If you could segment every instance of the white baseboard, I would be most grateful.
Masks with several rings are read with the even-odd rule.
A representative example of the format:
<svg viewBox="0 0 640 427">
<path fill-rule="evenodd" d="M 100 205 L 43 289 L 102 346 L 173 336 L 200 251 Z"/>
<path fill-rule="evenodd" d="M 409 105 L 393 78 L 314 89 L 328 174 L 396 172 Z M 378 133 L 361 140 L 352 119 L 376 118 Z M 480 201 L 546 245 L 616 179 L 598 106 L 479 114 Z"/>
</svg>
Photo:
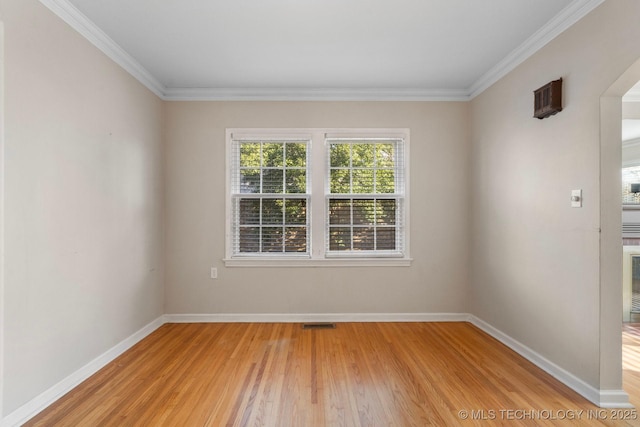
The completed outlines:
<svg viewBox="0 0 640 427">
<path fill-rule="evenodd" d="M 0 427 L 12 427 L 21 425 L 33 417 L 95 373 L 140 341 L 165 323 L 164 315 L 156 319 L 87 364 L 47 390 L 8 415 L 0 421 Z"/>
<path fill-rule="evenodd" d="M 628 394 L 622 390 L 598 390 L 514 339 L 487 323 L 472 315 L 464 313 L 328 313 L 306 314 L 168 314 L 161 316 L 49 389 L 25 404 L 1 420 L 0 427 L 14 427 L 24 423 L 119 356 L 165 323 L 231 323 L 254 322 L 268 323 L 281 322 L 291 323 L 314 322 L 469 322 L 498 340 L 593 403 L 603 408 L 632 408 Z"/>
<path fill-rule="evenodd" d="M 469 322 L 499 341 L 529 361 L 584 397 L 588 400 L 602 408 L 634 408 L 629 402 L 629 395 L 623 390 L 599 390 L 585 382 L 569 372 L 550 361 L 538 353 L 482 320 L 472 315 L 469 315 Z"/>
<path fill-rule="evenodd" d="M 284 314 L 261 313 L 263 314 L 168 314 L 164 316 L 167 323 L 241 323 L 245 322 L 268 323 L 292 323 L 315 322 L 467 322 L 470 315 L 463 313 L 338 313 Z"/>
</svg>

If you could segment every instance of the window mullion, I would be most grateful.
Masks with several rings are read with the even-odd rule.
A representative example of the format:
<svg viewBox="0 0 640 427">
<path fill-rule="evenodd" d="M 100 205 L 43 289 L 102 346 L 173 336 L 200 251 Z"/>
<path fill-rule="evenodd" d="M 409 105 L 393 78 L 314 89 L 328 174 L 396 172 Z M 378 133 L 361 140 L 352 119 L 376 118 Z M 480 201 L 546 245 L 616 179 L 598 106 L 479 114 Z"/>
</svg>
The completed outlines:
<svg viewBox="0 0 640 427">
<path fill-rule="evenodd" d="M 373 232 L 374 246 L 374 250 L 378 250 L 377 239 L 377 209 L 378 201 L 377 197 L 373 199 L 373 227 L 372 225 Z M 374 154 L 374 159 L 375 157 L 375 152 Z"/>
<path fill-rule="evenodd" d="M 260 142 L 260 169 L 259 167 L 260 175 L 260 180 L 259 193 L 262 194 L 263 192 L 264 172 L 263 148 L 263 142 Z"/>
<path fill-rule="evenodd" d="M 281 249 L 282 253 L 286 253 L 286 220 L 287 198 L 286 199 L 287 191 L 287 160 L 286 156 L 287 152 L 287 143 L 283 141 L 282 148 L 282 191 L 283 195 L 282 204 L 282 217 L 281 215 L 282 223 L 282 242 Z"/>
<path fill-rule="evenodd" d="M 263 198 L 260 198 L 259 223 L 258 231 L 259 243 L 259 247 L 258 245 L 259 251 L 257 252 L 262 252 L 263 244 L 263 215 Z"/>
<path fill-rule="evenodd" d="M 328 178 L 326 178 L 329 173 L 328 147 L 325 146 L 324 134 L 321 131 L 313 133 L 309 149 L 309 160 L 308 169 L 310 176 L 310 220 L 311 248 L 312 258 L 324 258 L 326 241 L 325 236 L 329 231 L 327 210 L 328 208 Z"/>
</svg>

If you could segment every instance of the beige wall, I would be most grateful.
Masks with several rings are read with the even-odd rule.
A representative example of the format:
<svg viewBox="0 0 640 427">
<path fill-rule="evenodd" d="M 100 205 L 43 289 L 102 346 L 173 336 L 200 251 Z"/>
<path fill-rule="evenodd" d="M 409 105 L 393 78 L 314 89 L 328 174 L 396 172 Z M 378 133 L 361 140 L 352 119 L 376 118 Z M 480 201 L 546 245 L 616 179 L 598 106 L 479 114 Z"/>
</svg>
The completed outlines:
<svg viewBox="0 0 640 427">
<path fill-rule="evenodd" d="M 385 102 L 171 102 L 166 105 L 166 271 L 166 313 L 433 313 L 466 312 L 468 272 L 467 244 L 470 238 L 468 230 L 468 103 Z M 225 268 L 222 262 L 225 248 L 225 128 L 252 127 L 401 127 L 411 129 L 411 253 L 414 260 L 411 267 L 339 268 Z M 210 267 L 218 267 L 219 278 L 214 281 L 209 278 Z"/>
<path fill-rule="evenodd" d="M 605 148 L 602 155 L 607 158 L 617 158 L 617 169 L 607 159 L 601 183 L 600 97 L 640 55 L 639 2 L 628 0 L 607 1 L 473 101 L 471 105 L 472 142 L 471 156 L 473 189 L 471 297 L 474 314 L 596 388 L 621 389 L 620 349 L 621 285 L 615 274 L 621 275 L 621 263 L 611 263 L 611 271 L 600 271 L 600 259 L 605 256 L 621 260 L 619 229 L 613 245 L 601 245 L 599 229 L 616 234 L 615 216 L 620 217 L 619 194 L 620 135 L 616 148 Z M 564 77 L 564 112 L 542 121 L 532 118 L 532 90 L 559 77 Z M 583 189 L 584 208 L 570 208 L 571 189 Z M 606 206 L 601 206 L 601 185 L 618 193 Z"/>
<path fill-rule="evenodd" d="M 1 0 L 0 5 L 5 28 L 5 185 L 6 255 L 4 316 L 4 415 L 10 413 L 140 329 L 163 313 L 162 172 L 161 101 L 38 2 L 34 0 Z"/>
</svg>

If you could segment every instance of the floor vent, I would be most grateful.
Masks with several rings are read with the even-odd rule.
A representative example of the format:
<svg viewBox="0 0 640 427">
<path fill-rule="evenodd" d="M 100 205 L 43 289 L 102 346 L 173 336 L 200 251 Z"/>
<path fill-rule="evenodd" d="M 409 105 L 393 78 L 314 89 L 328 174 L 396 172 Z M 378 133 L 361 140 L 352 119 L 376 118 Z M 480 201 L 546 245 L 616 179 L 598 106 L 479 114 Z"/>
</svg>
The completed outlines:
<svg viewBox="0 0 640 427">
<path fill-rule="evenodd" d="M 302 329 L 334 329 L 336 328 L 336 324 L 334 323 L 306 323 L 302 324 Z"/>
</svg>

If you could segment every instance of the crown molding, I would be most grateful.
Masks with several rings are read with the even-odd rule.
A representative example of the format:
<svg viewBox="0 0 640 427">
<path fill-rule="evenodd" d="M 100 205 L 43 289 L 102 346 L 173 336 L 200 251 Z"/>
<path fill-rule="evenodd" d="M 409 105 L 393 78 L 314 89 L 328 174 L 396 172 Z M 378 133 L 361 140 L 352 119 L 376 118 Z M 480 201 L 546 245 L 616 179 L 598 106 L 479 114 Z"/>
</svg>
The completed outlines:
<svg viewBox="0 0 640 427">
<path fill-rule="evenodd" d="M 404 88 L 398 89 L 384 88 L 239 88 L 166 88 L 164 95 L 164 100 L 183 101 L 469 101 L 468 94 L 463 90 L 435 90 L 415 88 Z"/>
<path fill-rule="evenodd" d="M 119 65 L 136 79 L 159 97 L 163 98 L 166 87 L 158 80 L 136 60 L 123 49 L 94 23 L 77 9 L 76 7 L 67 0 L 38 0 L 45 6 L 79 33 L 111 59 Z"/>
<path fill-rule="evenodd" d="M 481 93 L 514 69 L 553 39 L 602 3 L 605 0 L 575 0 L 521 45 L 482 76 L 467 89 L 383 88 L 188 88 L 175 88 L 167 87 L 162 83 L 73 5 L 67 0 L 38 0 L 160 98 L 169 101 L 403 101 L 469 101 Z M 640 103 L 640 92 L 636 98 Z"/>
<path fill-rule="evenodd" d="M 556 16 L 498 63 L 471 85 L 468 91 L 469 98 L 473 99 L 517 67 L 556 37 L 573 25 L 606 0 L 574 0 Z"/>
</svg>

